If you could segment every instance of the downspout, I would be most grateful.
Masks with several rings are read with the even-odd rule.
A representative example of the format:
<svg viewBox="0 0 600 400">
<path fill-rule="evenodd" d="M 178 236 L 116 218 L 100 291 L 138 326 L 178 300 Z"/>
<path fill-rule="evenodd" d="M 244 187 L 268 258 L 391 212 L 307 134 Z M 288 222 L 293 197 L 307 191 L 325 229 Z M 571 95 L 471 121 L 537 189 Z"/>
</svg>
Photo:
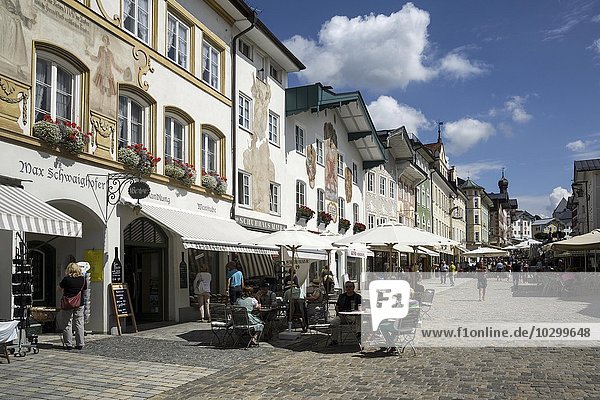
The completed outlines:
<svg viewBox="0 0 600 400">
<path fill-rule="evenodd" d="M 236 120 L 237 108 L 237 99 L 236 70 L 237 48 L 237 39 L 242 36 L 254 28 L 256 22 L 257 16 L 256 12 L 253 11 L 252 15 L 248 22 L 252 23 L 249 27 L 235 35 L 232 40 L 231 48 L 232 60 L 231 66 L 232 70 L 231 74 L 232 78 L 231 91 L 231 116 L 232 138 L 232 193 L 233 199 L 230 214 L 231 219 L 235 220 L 236 212 L 235 213 L 237 198 L 237 124 Z"/>
</svg>

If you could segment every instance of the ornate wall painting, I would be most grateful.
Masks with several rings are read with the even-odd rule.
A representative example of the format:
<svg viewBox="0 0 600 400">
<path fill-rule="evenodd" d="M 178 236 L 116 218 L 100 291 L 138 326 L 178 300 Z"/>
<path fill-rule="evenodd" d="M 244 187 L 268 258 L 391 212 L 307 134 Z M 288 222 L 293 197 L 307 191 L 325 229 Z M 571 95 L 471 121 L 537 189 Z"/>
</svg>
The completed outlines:
<svg viewBox="0 0 600 400">
<path fill-rule="evenodd" d="M 352 190 L 353 176 L 352 171 L 349 167 L 345 167 L 344 176 L 345 176 L 344 180 L 345 186 L 345 197 L 346 203 L 350 203 L 352 200 Z"/>
<path fill-rule="evenodd" d="M 94 140 L 96 144 L 96 148 L 94 152 L 94 155 L 110 159 L 115 152 L 116 130 L 116 122 L 93 111 L 90 112 L 90 123 L 94 137 Z"/>
<path fill-rule="evenodd" d="M 270 158 L 270 153 L 268 137 L 266 136 L 268 120 L 269 103 L 271 96 L 270 86 L 255 77 L 251 90 L 253 98 L 253 104 L 252 135 L 250 135 L 250 144 L 243 154 L 243 169 L 252 175 L 252 205 L 254 210 L 269 214 L 270 208 L 270 182 L 275 181 L 275 169 L 274 164 Z"/>
<path fill-rule="evenodd" d="M 316 166 L 316 152 L 314 147 L 310 143 L 306 148 L 306 168 L 309 185 L 312 190 L 315 186 Z"/>
<path fill-rule="evenodd" d="M 37 15 L 32 6 L 32 1 L 16 0 L 0 0 L 0 71 L 9 77 L 16 79 L 22 82 L 29 82 L 31 66 L 29 54 L 31 53 L 30 36 L 29 31 L 37 24 Z"/>
<path fill-rule="evenodd" d="M 331 123 L 327 122 L 324 125 L 325 165 L 325 199 L 337 203 L 338 193 L 338 175 L 337 170 L 338 158 L 337 135 L 335 129 Z"/>
<path fill-rule="evenodd" d="M 17 132 L 21 130 L 19 120 L 26 126 L 28 118 L 29 89 L 23 85 L 11 80 L 8 77 L 0 75 L 0 130 L 6 130 L 12 132 Z"/>
</svg>

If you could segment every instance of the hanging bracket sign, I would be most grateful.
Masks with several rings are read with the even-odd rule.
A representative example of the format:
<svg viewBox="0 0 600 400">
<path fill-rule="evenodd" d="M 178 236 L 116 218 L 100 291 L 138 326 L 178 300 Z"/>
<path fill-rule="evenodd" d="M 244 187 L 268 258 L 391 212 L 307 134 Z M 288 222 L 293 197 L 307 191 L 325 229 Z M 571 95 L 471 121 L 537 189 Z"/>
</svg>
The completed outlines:
<svg viewBox="0 0 600 400">
<path fill-rule="evenodd" d="M 145 182 L 141 181 L 137 181 L 130 184 L 128 191 L 130 197 L 134 199 L 143 199 L 149 196 L 151 190 L 149 185 Z"/>
</svg>

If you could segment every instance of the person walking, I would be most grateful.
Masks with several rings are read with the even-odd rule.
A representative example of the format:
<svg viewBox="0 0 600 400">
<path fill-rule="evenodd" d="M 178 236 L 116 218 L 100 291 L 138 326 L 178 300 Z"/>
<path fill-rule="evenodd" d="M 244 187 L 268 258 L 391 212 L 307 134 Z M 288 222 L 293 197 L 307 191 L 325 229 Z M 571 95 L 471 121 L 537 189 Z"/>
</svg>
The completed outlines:
<svg viewBox="0 0 600 400">
<path fill-rule="evenodd" d="M 449 268 L 445 261 L 443 260 L 442 260 L 440 268 L 440 283 L 445 284 L 446 284 Z"/>
<path fill-rule="evenodd" d="M 333 292 L 334 283 L 334 279 L 333 274 L 329 266 L 326 266 L 322 269 L 321 274 L 321 280 L 323 284 L 326 294 L 328 295 Z"/>
<path fill-rule="evenodd" d="M 482 268 L 480 264 L 478 263 L 476 271 L 477 277 L 477 286 L 479 293 L 479 301 L 485 301 L 485 297 L 487 285 L 487 272 L 485 268 Z"/>
<path fill-rule="evenodd" d="M 236 304 L 237 299 L 241 297 L 244 284 L 244 280 L 242 272 L 237 269 L 238 262 L 234 261 L 229 261 L 226 265 L 226 267 L 229 271 L 227 275 L 227 285 L 226 285 L 229 295 L 231 304 Z"/>
<path fill-rule="evenodd" d="M 210 272 L 208 272 L 208 267 L 206 264 L 202 264 L 199 271 L 196 276 L 193 284 L 194 292 L 197 298 L 199 309 L 200 321 L 206 320 L 207 322 L 211 322 L 210 311 L 210 304 L 211 284 L 212 276 Z"/>
<path fill-rule="evenodd" d="M 63 345 L 66 350 L 73 350 L 73 329 L 75 332 L 75 349 L 81 350 L 84 346 L 84 320 L 83 291 L 87 288 L 87 284 L 80 267 L 77 263 L 71 262 L 66 266 L 65 276 L 61 281 L 59 285 L 63 290 L 63 295 L 61 299 L 61 309 L 57 317 L 59 326 L 62 330 Z"/>
<path fill-rule="evenodd" d="M 454 263 L 452 261 L 449 267 L 449 275 L 450 285 L 453 286 L 455 285 L 455 281 L 456 267 Z"/>
</svg>

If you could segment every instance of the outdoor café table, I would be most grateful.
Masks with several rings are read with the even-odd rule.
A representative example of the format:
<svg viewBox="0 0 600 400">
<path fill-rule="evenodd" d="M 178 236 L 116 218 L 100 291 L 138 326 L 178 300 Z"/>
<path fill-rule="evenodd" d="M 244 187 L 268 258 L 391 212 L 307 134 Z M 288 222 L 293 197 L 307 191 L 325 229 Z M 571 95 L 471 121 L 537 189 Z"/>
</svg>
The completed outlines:
<svg viewBox="0 0 600 400">
<path fill-rule="evenodd" d="M 279 311 L 282 307 L 262 307 L 257 311 L 260 318 L 265 324 L 264 329 L 264 334 L 266 340 L 272 337 L 272 332 L 276 322 L 276 318 Z"/>
</svg>

